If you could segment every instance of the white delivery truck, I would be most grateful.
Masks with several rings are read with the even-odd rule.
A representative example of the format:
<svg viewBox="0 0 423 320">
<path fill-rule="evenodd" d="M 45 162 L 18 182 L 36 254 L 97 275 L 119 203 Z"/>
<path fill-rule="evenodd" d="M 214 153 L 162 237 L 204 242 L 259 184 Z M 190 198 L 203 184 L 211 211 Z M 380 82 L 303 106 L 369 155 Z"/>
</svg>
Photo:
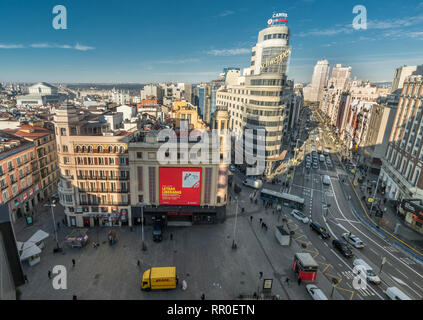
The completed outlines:
<svg viewBox="0 0 423 320">
<path fill-rule="evenodd" d="M 260 189 L 262 186 L 262 180 L 253 178 L 248 178 L 243 181 L 244 186 L 245 185 L 256 189 Z"/>
</svg>

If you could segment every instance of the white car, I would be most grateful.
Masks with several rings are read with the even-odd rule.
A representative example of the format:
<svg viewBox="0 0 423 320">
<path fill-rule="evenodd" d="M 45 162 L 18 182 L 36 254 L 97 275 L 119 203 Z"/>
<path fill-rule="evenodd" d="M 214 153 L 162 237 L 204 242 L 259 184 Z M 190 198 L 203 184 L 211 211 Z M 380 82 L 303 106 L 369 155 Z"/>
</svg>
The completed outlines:
<svg viewBox="0 0 423 320">
<path fill-rule="evenodd" d="M 350 233 L 343 233 L 342 236 L 345 240 L 345 241 L 353 246 L 358 249 L 363 248 L 364 248 L 364 243 L 356 236 Z"/>
<path fill-rule="evenodd" d="M 302 212 L 296 209 L 295 209 L 291 211 L 291 215 L 297 219 L 303 222 L 303 223 L 307 223 L 309 222 L 309 218 L 305 216 L 306 215 Z"/>
<path fill-rule="evenodd" d="M 328 299 L 321 289 L 319 289 L 316 285 L 312 284 L 309 284 L 305 286 L 307 291 L 313 299 L 314 300 L 328 300 Z"/>
<path fill-rule="evenodd" d="M 375 284 L 380 284 L 381 282 L 380 278 L 377 275 L 373 270 L 364 260 L 360 259 L 355 259 L 353 263 L 354 267 L 354 274 L 358 274 L 360 273 L 360 269 L 364 269 L 366 273 L 366 277 L 367 281 L 371 282 Z M 361 268 L 356 271 L 355 272 L 356 268 Z"/>
</svg>

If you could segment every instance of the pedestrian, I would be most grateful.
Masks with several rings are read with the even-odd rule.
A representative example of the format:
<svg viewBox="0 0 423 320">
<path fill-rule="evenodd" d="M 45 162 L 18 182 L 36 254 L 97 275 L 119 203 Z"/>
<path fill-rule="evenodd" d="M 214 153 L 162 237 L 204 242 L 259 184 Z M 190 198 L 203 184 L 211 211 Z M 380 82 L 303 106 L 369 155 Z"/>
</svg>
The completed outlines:
<svg viewBox="0 0 423 320">
<path fill-rule="evenodd" d="M 51 279 L 51 271 L 49 269 L 48 274 L 48 278 Z"/>
<path fill-rule="evenodd" d="M 250 216 L 250 221 L 252 224 L 253 217 L 254 216 Z"/>
<path fill-rule="evenodd" d="M 201 300 L 205 300 L 205 295 L 204 292 L 201 296 Z"/>
<path fill-rule="evenodd" d="M 290 279 L 287 277 L 285 281 L 285 282 L 287 285 L 288 287 L 289 285 Z"/>
<path fill-rule="evenodd" d="M 27 283 L 29 283 L 27 276 L 28 275 L 24 275 L 24 281 Z"/>
<path fill-rule="evenodd" d="M 259 221 L 260 225 L 262 225 L 262 218 L 260 218 Z"/>
<path fill-rule="evenodd" d="M 141 265 L 141 261 L 139 260 L 137 260 L 137 266 L 140 266 Z"/>
<path fill-rule="evenodd" d="M 242 207 L 242 213 L 244 213 L 245 209 L 246 208 Z"/>
<path fill-rule="evenodd" d="M 302 280 L 300 276 L 298 279 L 298 285 L 301 285 Z"/>
<path fill-rule="evenodd" d="M 173 234 L 171 232 L 170 236 L 170 240 L 173 240 Z"/>
<path fill-rule="evenodd" d="M 257 299 L 257 294 L 258 293 L 254 292 L 253 297 L 255 299 Z"/>
<path fill-rule="evenodd" d="M 57 222 L 57 227 L 59 231 L 60 229 L 60 222 Z"/>
<path fill-rule="evenodd" d="M 75 259 L 72 259 L 72 262 L 74 268 L 75 266 Z"/>
<path fill-rule="evenodd" d="M 260 279 L 262 279 L 263 275 L 263 272 L 259 272 Z"/>
</svg>

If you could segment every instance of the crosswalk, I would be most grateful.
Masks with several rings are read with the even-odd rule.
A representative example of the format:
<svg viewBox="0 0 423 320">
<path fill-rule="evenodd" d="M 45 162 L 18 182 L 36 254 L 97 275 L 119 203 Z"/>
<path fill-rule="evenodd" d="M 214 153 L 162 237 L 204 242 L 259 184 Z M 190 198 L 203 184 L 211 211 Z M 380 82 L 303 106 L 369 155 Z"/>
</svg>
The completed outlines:
<svg viewBox="0 0 423 320">
<path fill-rule="evenodd" d="M 302 191 L 304 197 L 310 197 L 311 195 L 311 189 L 309 188 L 304 187 Z"/>
<path fill-rule="evenodd" d="M 355 289 L 356 291 L 364 297 L 369 296 L 373 296 L 376 294 L 368 288 L 364 288 L 362 289 Z M 346 279 L 353 280 L 356 275 L 351 271 L 343 271 L 342 274 Z"/>
</svg>

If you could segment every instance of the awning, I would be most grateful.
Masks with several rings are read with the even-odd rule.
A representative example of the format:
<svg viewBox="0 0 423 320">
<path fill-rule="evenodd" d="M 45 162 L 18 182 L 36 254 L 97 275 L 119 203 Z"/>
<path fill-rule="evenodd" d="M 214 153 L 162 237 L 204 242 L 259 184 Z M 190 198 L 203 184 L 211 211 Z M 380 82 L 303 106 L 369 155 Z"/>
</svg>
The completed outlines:
<svg viewBox="0 0 423 320">
<path fill-rule="evenodd" d="M 37 231 L 31 238 L 26 241 L 28 242 L 37 243 L 49 237 L 49 234 L 40 229 L 40 230 Z"/>
</svg>

